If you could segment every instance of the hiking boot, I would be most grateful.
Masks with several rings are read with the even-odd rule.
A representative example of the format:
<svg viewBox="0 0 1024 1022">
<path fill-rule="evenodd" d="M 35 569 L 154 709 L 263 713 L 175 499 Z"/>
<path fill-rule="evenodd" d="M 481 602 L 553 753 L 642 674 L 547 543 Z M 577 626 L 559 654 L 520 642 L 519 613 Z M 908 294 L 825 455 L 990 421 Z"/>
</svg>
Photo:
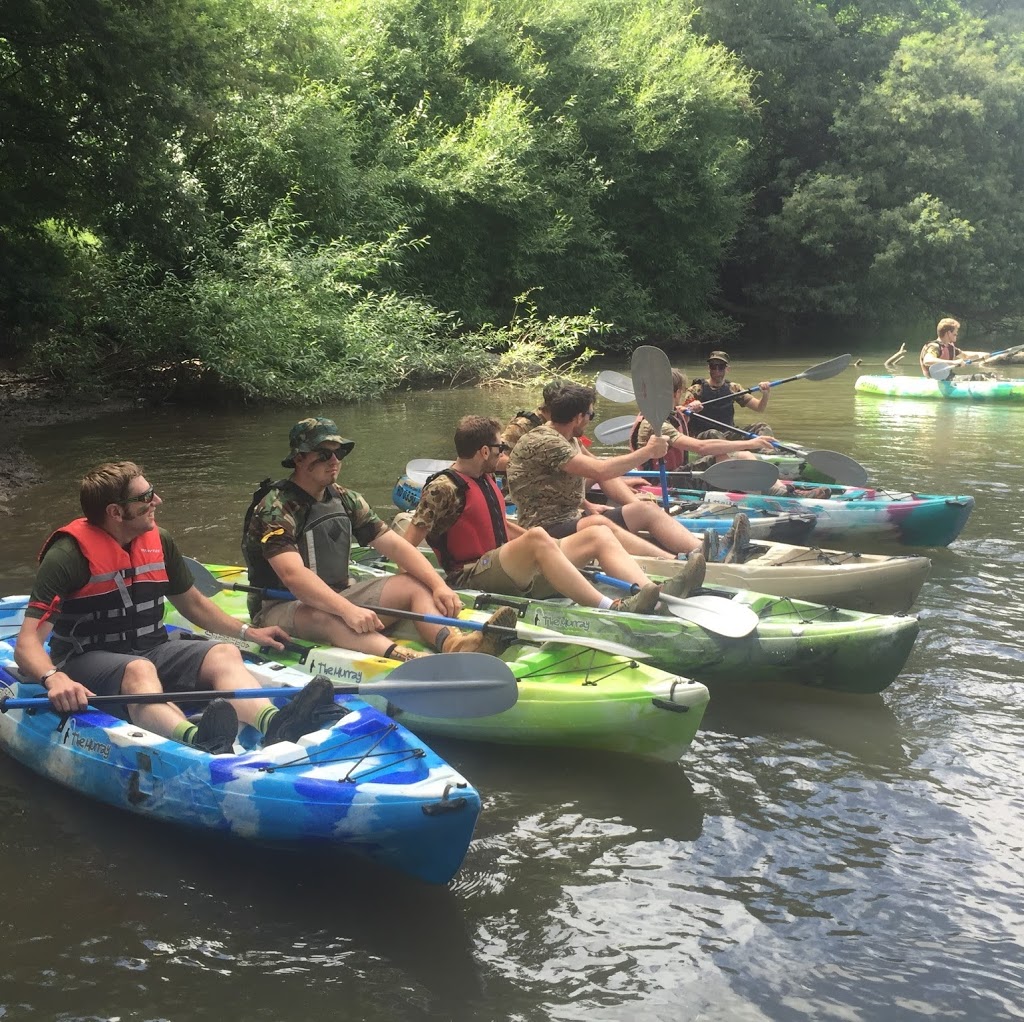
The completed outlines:
<svg viewBox="0 0 1024 1022">
<path fill-rule="evenodd" d="M 515 640 L 515 636 L 502 636 L 486 632 L 487 625 L 514 629 L 518 621 L 518 614 L 513 607 L 502 607 L 491 615 L 485 623 L 483 632 L 455 632 L 446 638 L 441 653 L 464 652 L 476 652 L 498 656 Z"/>
<path fill-rule="evenodd" d="M 264 747 L 280 742 L 288 741 L 295 742 L 304 735 L 319 729 L 325 717 L 325 711 L 330 710 L 334 702 L 334 688 L 330 679 L 324 675 L 317 675 L 297 695 L 293 696 L 288 704 L 271 717 L 263 742 Z"/>
<path fill-rule="evenodd" d="M 741 512 L 735 518 L 732 526 L 726 534 L 726 551 L 724 559 L 724 563 L 742 564 L 746 558 L 750 540 L 750 526 L 748 516 Z"/>
<path fill-rule="evenodd" d="M 432 655 L 432 653 L 411 648 L 394 643 L 382 656 L 387 659 L 391 659 L 403 663 L 416 659 Z"/>
<path fill-rule="evenodd" d="M 192 746 L 211 755 L 231 754 L 238 731 L 238 719 L 235 709 L 227 699 L 218 698 L 211 701 L 202 714 L 191 742 Z"/>
<path fill-rule="evenodd" d="M 684 598 L 700 587 L 704 582 L 706 570 L 706 562 L 702 553 L 695 551 L 689 555 L 679 572 L 663 584 L 662 589 L 668 595 Z"/>
<path fill-rule="evenodd" d="M 657 607 L 661 593 L 661 586 L 649 582 L 641 587 L 638 592 L 627 597 L 613 601 L 610 609 L 617 611 L 644 614 L 652 614 Z"/>
<path fill-rule="evenodd" d="M 706 563 L 712 563 L 718 561 L 720 557 L 721 540 L 717 531 L 708 528 L 703 534 L 701 551 Z"/>
</svg>

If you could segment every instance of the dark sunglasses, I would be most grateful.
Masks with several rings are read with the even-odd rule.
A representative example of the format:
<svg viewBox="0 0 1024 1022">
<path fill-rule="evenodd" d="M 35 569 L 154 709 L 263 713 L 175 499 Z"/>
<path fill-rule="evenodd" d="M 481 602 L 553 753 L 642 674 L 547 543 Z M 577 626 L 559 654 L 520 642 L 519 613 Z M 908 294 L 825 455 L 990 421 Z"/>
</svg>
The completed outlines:
<svg viewBox="0 0 1024 1022">
<path fill-rule="evenodd" d="M 511 452 L 512 448 L 508 444 L 499 441 L 499 442 L 487 445 L 492 448 L 496 448 L 500 454 L 506 454 Z"/>
<path fill-rule="evenodd" d="M 122 503 L 126 504 L 139 503 L 150 504 L 153 500 L 155 495 L 155 487 L 151 484 L 147 489 L 138 495 L 126 498 Z"/>
<path fill-rule="evenodd" d="M 312 453 L 316 454 L 316 461 L 327 463 L 334 457 L 341 461 L 347 452 L 343 448 L 332 449 L 318 448 L 314 449 Z"/>
<path fill-rule="evenodd" d="M 709 362 L 708 364 L 710 369 L 723 369 L 727 368 L 727 363 L 719 362 L 715 362 Z"/>
<path fill-rule="evenodd" d="M 590 410 L 583 414 L 587 414 L 588 419 L 592 421 L 596 415 L 596 410 Z"/>
</svg>

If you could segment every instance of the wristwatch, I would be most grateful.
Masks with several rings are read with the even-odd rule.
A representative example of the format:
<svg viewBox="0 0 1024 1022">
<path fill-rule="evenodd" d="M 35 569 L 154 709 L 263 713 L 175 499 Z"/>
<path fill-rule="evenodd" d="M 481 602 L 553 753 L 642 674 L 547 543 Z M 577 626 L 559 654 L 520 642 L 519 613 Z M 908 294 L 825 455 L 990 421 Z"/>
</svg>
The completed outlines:
<svg viewBox="0 0 1024 1022">
<path fill-rule="evenodd" d="M 52 667 L 41 675 L 38 680 L 38 684 L 45 686 L 46 680 L 55 674 L 60 672 L 60 669 L 56 667 Z"/>
</svg>

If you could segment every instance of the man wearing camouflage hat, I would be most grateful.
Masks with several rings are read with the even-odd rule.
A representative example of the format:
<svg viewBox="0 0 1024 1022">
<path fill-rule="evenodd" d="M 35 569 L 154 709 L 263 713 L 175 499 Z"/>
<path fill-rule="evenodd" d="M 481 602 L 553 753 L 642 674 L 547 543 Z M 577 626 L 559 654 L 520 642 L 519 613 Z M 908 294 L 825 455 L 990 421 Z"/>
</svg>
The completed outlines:
<svg viewBox="0 0 1024 1022">
<path fill-rule="evenodd" d="M 393 531 L 374 513 L 361 495 L 336 484 L 341 462 L 354 448 L 330 418 L 307 418 L 295 424 L 289 434 L 290 452 L 281 465 L 292 470 L 291 475 L 275 482 L 263 480 L 246 514 L 242 547 L 253 586 L 289 590 L 296 600 L 271 600 L 254 593 L 249 598 L 250 617 L 258 625 L 278 624 L 295 637 L 402 660 L 421 655 L 396 644 L 382 633 L 395 620 L 366 608 L 372 606 L 455 617 L 462 607 L 461 600 L 417 549 Z M 439 652 L 482 652 L 497 655 L 509 643 L 488 633 L 466 633 L 423 622 L 416 626 L 425 642 Z M 403 573 L 350 584 L 349 557 L 352 539 L 393 560 Z M 517 616 L 512 608 L 503 608 L 490 617 L 487 624 L 514 627 Z"/>
<path fill-rule="evenodd" d="M 766 409 L 769 400 L 771 383 L 767 380 L 759 383 L 760 392 L 756 394 L 743 394 L 745 387 L 725 379 L 730 360 L 727 351 L 715 350 L 708 356 L 709 379 L 695 379 L 683 399 L 687 405 L 696 402 L 702 403 L 736 394 L 734 400 L 719 400 L 708 409 L 709 418 L 693 412 L 689 433 L 701 439 L 717 439 L 736 440 L 745 439 L 744 433 L 735 429 L 734 416 L 736 403 L 760 415 Z M 767 436 L 774 435 L 770 426 L 765 422 L 758 421 L 746 427 L 746 432 Z M 714 436 L 706 435 L 703 431 L 714 431 Z"/>
</svg>

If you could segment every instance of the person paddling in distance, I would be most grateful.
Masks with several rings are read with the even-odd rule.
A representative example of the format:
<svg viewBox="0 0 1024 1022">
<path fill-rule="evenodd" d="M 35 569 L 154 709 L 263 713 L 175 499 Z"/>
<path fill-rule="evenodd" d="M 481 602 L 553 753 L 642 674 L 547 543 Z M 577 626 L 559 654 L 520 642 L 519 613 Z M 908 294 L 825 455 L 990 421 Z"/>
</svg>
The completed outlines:
<svg viewBox="0 0 1024 1022">
<path fill-rule="evenodd" d="M 730 362 L 728 353 L 722 350 L 714 350 L 708 357 L 709 379 L 695 379 L 686 393 L 686 404 L 702 403 L 736 394 L 731 400 L 717 400 L 713 406 L 715 410 L 711 418 L 716 421 L 702 417 L 696 407 L 692 418 L 691 430 L 698 438 L 738 440 L 744 438 L 741 433 L 721 430 L 722 424 L 731 428 L 735 427 L 735 407 L 737 403 L 758 414 L 763 413 L 768 404 L 771 391 L 771 381 L 763 381 L 757 385 L 760 389 L 758 394 L 741 393 L 747 389 L 727 379 L 726 374 Z M 746 432 L 766 436 L 774 435 L 772 429 L 766 422 L 758 421 L 747 427 Z"/>
<path fill-rule="evenodd" d="M 507 519 L 501 495 L 493 476 L 506 444 L 499 437 L 500 423 L 494 418 L 471 415 L 459 420 L 454 439 L 457 457 L 451 469 L 436 474 L 426 482 L 404 538 L 416 545 L 426 538 L 453 586 L 509 595 L 543 598 L 558 593 L 586 606 L 644 613 L 655 611 L 662 588 L 650 582 L 609 529 L 588 529 L 557 540 L 540 527 L 525 529 Z M 637 584 L 642 588 L 634 595 L 616 601 L 603 596 L 578 570 L 595 559 L 606 573 Z M 674 596 L 686 586 L 685 577 L 666 584 L 665 591 Z"/>
<path fill-rule="evenodd" d="M 336 484 L 342 460 L 352 451 L 355 442 L 345 439 L 332 419 L 307 417 L 294 425 L 289 434 L 290 450 L 282 465 L 293 470 L 289 476 L 274 482 L 263 480 L 246 513 L 241 548 L 254 586 L 290 591 L 295 600 L 274 600 L 258 594 L 249 595 L 249 613 L 256 625 L 278 625 L 300 638 L 401 660 L 428 655 L 396 645 L 384 632 L 396 620 L 367 609 L 367 605 L 423 614 L 459 615 L 462 602 L 422 554 L 377 517 L 361 495 Z M 487 633 L 463 632 L 420 621 L 416 627 L 424 641 L 438 652 L 480 652 L 498 655 L 510 642 Z M 393 560 L 404 573 L 352 584 L 349 574 L 349 554 L 353 539 Z M 518 617 L 512 608 L 501 608 L 486 623 L 513 628 Z"/>
<path fill-rule="evenodd" d="M 84 710 L 91 695 L 181 692 L 185 701 L 192 690 L 253 688 L 253 678 L 245 669 L 239 649 L 230 643 L 170 635 L 161 623 L 166 598 L 190 621 L 203 628 L 281 650 L 289 634 L 279 626 L 254 627 L 232 618 L 197 590 L 174 540 L 154 522 L 161 499 L 134 462 L 100 464 L 81 480 L 80 501 L 84 516 L 58 529 L 45 542 L 24 622 L 16 642 L 15 659 L 22 671 L 45 686 L 52 707 L 61 714 Z M 333 705 L 333 687 L 326 682 L 309 686 L 284 709 L 278 710 L 267 700 L 242 700 L 235 706 L 223 698 L 210 702 L 197 725 L 190 723 L 175 703 L 127 704 L 128 719 L 148 730 L 214 754 L 231 753 L 240 718 L 264 733 L 264 744 L 294 739 L 319 727 L 318 714 Z M 50 651 L 43 644 L 49 635 Z"/>
<path fill-rule="evenodd" d="M 613 479 L 651 459 L 657 460 L 665 456 L 669 446 L 664 437 L 652 435 L 642 449 L 609 458 L 595 458 L 584 449 L 579 439 L 594 417 L 595 392 L 593 388 L 570 383 L 560 388 L 550 401 L 551 422 L 524 436 L 512 453 L 508 468 L 509 489 L 518 507 L 519 524 L 526 529 L 539 525 L 558 540 L 594 526 L 610 527 L 628 553 L 662 557 L 664 549 L 674 554 L 694 554 L 694 587 L 703 576 L 704 559 L 699 553 L 700 541 L 654 502 L 640 500 L 631 494 L 632 500 L 602 513 L 585 513 L 582 506 L 587 479 L 600 482 Z M 646 530 L 659 546 L 636 535 Z"/>
<path fill-rule="evenodd" d="M 931 378 L 929 371 L 932 366 L 936 365 L 949 367 L 951 371 L 947 379 L 953 379 L 953 370 L 963 367 L 967 359 L 981 360 L 988 357 L 990 352 L 966 351 L 956 346 L 961 323 L 952 318 L 942 318 L 937 325 L 937 338 L 923 345 L 919 357 L 919 361 L 922 373 L 926 378 Z M 993 378 L 993 374 L 979 373 L 963 378 L 970 380 L 976 379 L 981 380 Z"/>
</svg>

